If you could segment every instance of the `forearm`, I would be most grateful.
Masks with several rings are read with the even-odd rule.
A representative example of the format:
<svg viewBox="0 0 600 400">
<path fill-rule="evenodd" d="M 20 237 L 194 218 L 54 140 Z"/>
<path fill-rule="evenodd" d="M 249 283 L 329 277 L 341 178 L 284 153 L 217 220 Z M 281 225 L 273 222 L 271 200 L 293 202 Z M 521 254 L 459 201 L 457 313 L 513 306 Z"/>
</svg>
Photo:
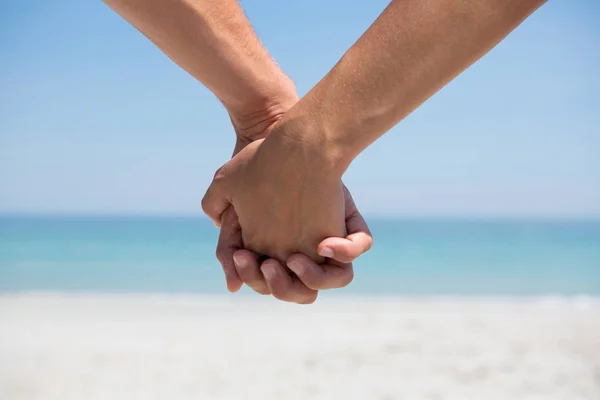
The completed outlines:
<svg viewBox="0 0 600 400">
<path fill-rule="evenodd" d="M 274 114 L 283 113 L 277 108 L 284 103 L 289 106 L 295 102 L 295 89 L 291 81 L 279 68 L 269 55 L 256 36 L 237 0 L 104 0 L 104 2 L 146 36 L 177 64 L 201 82 L 219 98 L 233 118 L 253 115 L 264 111 Z"/>
<path fill-rule="evenodd" d="M 307 133 L 312 133 L 320 148 L 327 148 L 338 158 L 343 172 L 355 156 L 396 124 L 457 75 L 482 56 L 501 40 L 545 1 L 542 0 L 394 0 L 367 31 L 349 50 L 338 63 L 290 112 L 282 122 L 295 118 Z"/>
</svg>

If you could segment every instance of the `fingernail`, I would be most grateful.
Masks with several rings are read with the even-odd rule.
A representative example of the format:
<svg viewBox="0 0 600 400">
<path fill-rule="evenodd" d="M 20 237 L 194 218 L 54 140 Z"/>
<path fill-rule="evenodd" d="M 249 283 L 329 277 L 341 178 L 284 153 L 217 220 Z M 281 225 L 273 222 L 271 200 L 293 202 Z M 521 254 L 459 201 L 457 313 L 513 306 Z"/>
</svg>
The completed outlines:
<svg viewBox="0 0 600 400">
<path fill-rule="evenodd" d="M 235 266 L 238 268 L 245 268 L 247 265 L 247 263 L 244 257 L 242 257 L 239 255 L 234 254 L 233 258 Z"/>
<path fill-rule="evenodd" d="M 304 274 L 305 270 L 305 265 L 297 261 L 291 261 L 286 265 L 298 276 L 300 276 Z"/>
<path fill-rule="evenodd" d="M 274 278 L 276 274 L 275 268 L 271 265 L 267 264 L 261 267 L 261 270 L 263 274 L 267 280 L 270 280 Z"/>
<path fill-rule="evenodd" d="M 325 247 L 319 253 L 322 257 L 331 258 L 334 256 L 334 252 L 333 251 L 331 248 Z"/>
</svg>

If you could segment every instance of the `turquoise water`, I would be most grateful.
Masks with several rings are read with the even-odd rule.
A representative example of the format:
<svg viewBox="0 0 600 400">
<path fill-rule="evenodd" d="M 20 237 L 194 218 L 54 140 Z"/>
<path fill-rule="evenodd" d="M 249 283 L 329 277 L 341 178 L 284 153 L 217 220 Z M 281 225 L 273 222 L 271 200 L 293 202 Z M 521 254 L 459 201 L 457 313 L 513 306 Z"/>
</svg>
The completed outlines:
<svg viewBox="0 0 600 400">
<path fill-rule="evenodd" d="M 350 286 L 336 293 L 403 294 L 492 294 L 507 295 L 600 294 L 600 222 L 487 221 L 421 220 L 391 220 L 373 219 L 369 222 L 375 238 L 374 248 L 355 263 L 356 279 Z M 0 291 L 71 291 L 225 293 L 222 271 L 213 254 L 218 231 L 204 218 L 44 217 L 0 217 Z"/>
</svg>

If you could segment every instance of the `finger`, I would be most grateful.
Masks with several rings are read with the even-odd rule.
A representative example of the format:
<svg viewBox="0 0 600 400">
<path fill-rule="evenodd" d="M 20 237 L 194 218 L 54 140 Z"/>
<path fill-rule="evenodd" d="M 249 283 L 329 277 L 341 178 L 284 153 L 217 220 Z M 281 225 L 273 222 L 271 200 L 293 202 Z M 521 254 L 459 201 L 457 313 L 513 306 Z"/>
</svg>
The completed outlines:
<svg viewBox="0 0 600 400">
<path fill-rule="evenodd" d="M 320 265 L 316 263 L 306 255 L 298 253 L 291 256 L 287 261 L 287 265 L 297 276 L 300 281 L 307 287 L 314 290 L 324 290 L 344 287 L 351 283 L 354 277 L 353 267 L 351 263 L 338 263 L 334 261 L 326 263 Z"/>
<path fill-rule="evenodd" d="M 259 256 L 248 250 L 242 249 L 235 252 L 233 258 L 237 274 L 241 280 L 252 289 L 260 294 L 267 295 L 272 294 L 269 288 L 260 269 Z"/>
<path fill-rule="evenodd" d="M 314 303 L 318 295 L 318 292 L 309 288 L 302 283 L 297 277 L 290 275 L 288 271 L 277 261 L 272 258 L 263 262 L 261 266 L 261 270 L 273 296 L 280 300 L 288 302 L 292 302 L 300 304 L 309 304 Z"/>
<path fill-rule="evenodd" d="M 212 182 L 204 196 L 201 203 L 203 211 L 213 222 L 217 227 L 221 227 L 221 214 L 229 207 L 230 203 L 227 194 L 226 177 L 223 172 L 223 167 L 216 172 Z"/>
<path fill-rule="evenodd" d="M 344 238 L 326 238 L 317 247 L 318 254 L 324 257 L 335 260 L 341 263 L 350 263 L 370 249 L 372 246 L 373 240 L 369 233 L 363 232 L 357 232 L 347 236 Z"/>
<path fill-rule="evenodd" d="M 239 224 L 237 215 L 233 207 L 229 207 L 223 214 L 222 223 L 216 251 L 217 258 L 221 264 L 224 271 L 228 290 L 233 293 L 238 291 L 243 284 L 236 270 L 233 257 L 235 252 L 241 247 L 242 243 L 241 229 Z"/>
<path fill-rule="evenodd" d="M 346 216 L 346 227 L 349 234 L 344 238 L 326 238 L 318 245 L 317 250 L 318 254 L 324 257 L 332 259 L 342 263 L 349 263 L 355 260 L 359 256 L 363 254 L 371 248 L 373 243 L 373 238 L 366 222 L 358 210 L 347 188 L 344 185 Z"/>
</svg>

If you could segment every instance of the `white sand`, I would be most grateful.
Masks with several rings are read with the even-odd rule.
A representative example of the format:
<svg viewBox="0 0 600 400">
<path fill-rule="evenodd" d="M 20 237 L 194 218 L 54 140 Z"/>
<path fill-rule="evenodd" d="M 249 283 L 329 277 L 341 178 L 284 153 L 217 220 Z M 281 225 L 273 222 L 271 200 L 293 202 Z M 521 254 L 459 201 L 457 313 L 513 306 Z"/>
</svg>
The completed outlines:
<svg viewBox="0 0 600 400">
<path fill-rule="evenodd" d="M 359 299 L 343 301 L 324 300 L 312 306 L 294 306 L 254 297 L 217 298 L 195 297 L 68 295 L 0 295 L 0 400 L 34 399 L 87 400 L 143 399 L 196 400 L 225 399 L 492 399 L 600 400 L 600 306 L 597 299 L 578 299 L 563 301 L 518 300 L 371 300 Z"/>
</svg>

